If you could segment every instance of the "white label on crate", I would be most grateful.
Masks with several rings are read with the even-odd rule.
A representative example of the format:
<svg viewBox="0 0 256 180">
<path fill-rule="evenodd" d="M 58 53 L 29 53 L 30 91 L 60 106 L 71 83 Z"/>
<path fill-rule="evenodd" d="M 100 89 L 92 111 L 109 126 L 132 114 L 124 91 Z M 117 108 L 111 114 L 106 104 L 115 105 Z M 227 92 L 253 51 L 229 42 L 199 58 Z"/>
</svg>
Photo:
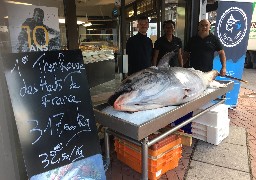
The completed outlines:
<svg viewBox="0 0 256 180">
<path fill-rule="evenodd" d="M 156 177 L 160 176 L 162 171 L 163 170 L 160 170 L 156 172 Z"/>
</svg>

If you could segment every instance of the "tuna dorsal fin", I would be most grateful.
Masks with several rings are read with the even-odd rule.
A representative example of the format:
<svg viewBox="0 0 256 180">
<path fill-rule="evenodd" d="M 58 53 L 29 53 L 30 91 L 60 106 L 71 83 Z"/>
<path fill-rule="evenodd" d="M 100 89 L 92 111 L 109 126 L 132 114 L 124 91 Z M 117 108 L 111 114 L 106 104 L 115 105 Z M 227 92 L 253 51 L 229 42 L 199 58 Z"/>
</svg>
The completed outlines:
<svg viewBox="0 0 256 180">
<path fill-rule="evenodd" d="M 169 52 L 164 55 L 159 61 L 158 65 L 156 66 L 159 68 L 165 68 L 169 67 L 169 63 L 170 59 L 174 57 L 177 52 L 176 50 Z"/>
</svg>

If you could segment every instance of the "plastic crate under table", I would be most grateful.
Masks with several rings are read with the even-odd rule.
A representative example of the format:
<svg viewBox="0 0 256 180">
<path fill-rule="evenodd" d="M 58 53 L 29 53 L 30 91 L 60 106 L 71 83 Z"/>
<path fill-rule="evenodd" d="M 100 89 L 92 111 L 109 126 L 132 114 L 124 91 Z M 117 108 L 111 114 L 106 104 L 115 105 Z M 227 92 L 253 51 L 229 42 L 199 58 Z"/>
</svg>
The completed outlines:
<svg viewBox="0 0 256 180">
<path fill-rule="evenodd" d="M 181 138 L 176 135 L 170 135 L 154 145 L 150 146 L 148 150 L 148 175 L 149 179 L 156 179 L 160 178 L 161 175 L 165 173 L 169 170 L 173 169 L 178 166 L 179 159 L 181 158 L 182 154 L 182 149 Z M 115 150 L 117 153 L 117 158 L 121 161 L 123 162 L 136 171 L 141 173 L 142 162 L 141 159 L 141 147 L 129 142 L 122 139 L 116 138 L 115 141 Z"/>
</svg>

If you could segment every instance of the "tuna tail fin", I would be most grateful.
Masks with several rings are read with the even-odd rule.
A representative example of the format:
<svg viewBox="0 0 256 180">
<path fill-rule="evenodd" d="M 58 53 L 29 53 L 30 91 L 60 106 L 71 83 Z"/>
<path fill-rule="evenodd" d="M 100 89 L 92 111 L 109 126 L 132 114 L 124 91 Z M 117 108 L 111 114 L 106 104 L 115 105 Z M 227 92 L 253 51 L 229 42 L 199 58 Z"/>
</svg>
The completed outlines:
<svg viewBox="0 0 256 180">
<path fill-rule="evenodd" d="M 157 66 L 159 68 L 165 68 L 169 67 L 169 61 L 175 56 L 178 51 L 178 49 L 175 50 L 167 53 L 159 60 L 159 62 Z"/>
<path fill-rule="evenodd" d="M 220 73 L 216 70 L 211 70 L 213 71 L 206 72 L 206 76 L 209 83 L 213 81 L 219 74 Z"/>
</svg>

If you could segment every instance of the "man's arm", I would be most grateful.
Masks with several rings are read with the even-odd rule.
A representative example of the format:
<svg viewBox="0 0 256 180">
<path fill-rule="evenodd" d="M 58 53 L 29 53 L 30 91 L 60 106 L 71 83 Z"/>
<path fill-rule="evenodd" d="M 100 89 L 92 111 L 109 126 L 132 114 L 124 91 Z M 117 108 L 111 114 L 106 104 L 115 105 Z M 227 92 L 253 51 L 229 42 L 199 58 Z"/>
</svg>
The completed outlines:
<svg viewBox="0 0 256 180">
<path fill-rule="evenodd" d="M 159 50 L 155 49 L 154 48 L 153 53 L 152 64 L 153 66 L 157 66 L 157 59 L 159 54 Z"/>
<path fill-rule="evenodd" d="M 188 51 L 184 51 L 183 54 L 182 58 L 183 56 L 183 66 L 184 66 L 188 67 L 189 65 L 189 61 L 190 53 Z"/>
<path fill-rule="evenodd" d="M 183 56 L 183 67 L 189 67 L 190 65 L 190 59 L 191 47 L 193 43 L 193 37 L 191 37 L 188 41 L 187 45 L 184 47 Z"/>
<path fill-rule="evenodd" d="M 131 45 L 130 39 L 131 38 L 129 38 L 126 43 L 126 54 L 128 54 L 128 56 L 131 51 L 131 47 L 130 43 Z"/>
<path fill-rule="evenodd" d="M 220 74 L 221 76 L 225 76 L 226 74 L 226 60 L 225 51 L 223 50 L 222 50 L 218 51 L 218 52 L 222 66 L 221 71 L 220 69 Z"/>
<path fill-rule="evenodd" d="M 182 52 L 181 48 L 179 48 L 178 53 L 178 58 L 179 66 L 182 67 L 183 67 L 183 61 Z"/>
</svg>

